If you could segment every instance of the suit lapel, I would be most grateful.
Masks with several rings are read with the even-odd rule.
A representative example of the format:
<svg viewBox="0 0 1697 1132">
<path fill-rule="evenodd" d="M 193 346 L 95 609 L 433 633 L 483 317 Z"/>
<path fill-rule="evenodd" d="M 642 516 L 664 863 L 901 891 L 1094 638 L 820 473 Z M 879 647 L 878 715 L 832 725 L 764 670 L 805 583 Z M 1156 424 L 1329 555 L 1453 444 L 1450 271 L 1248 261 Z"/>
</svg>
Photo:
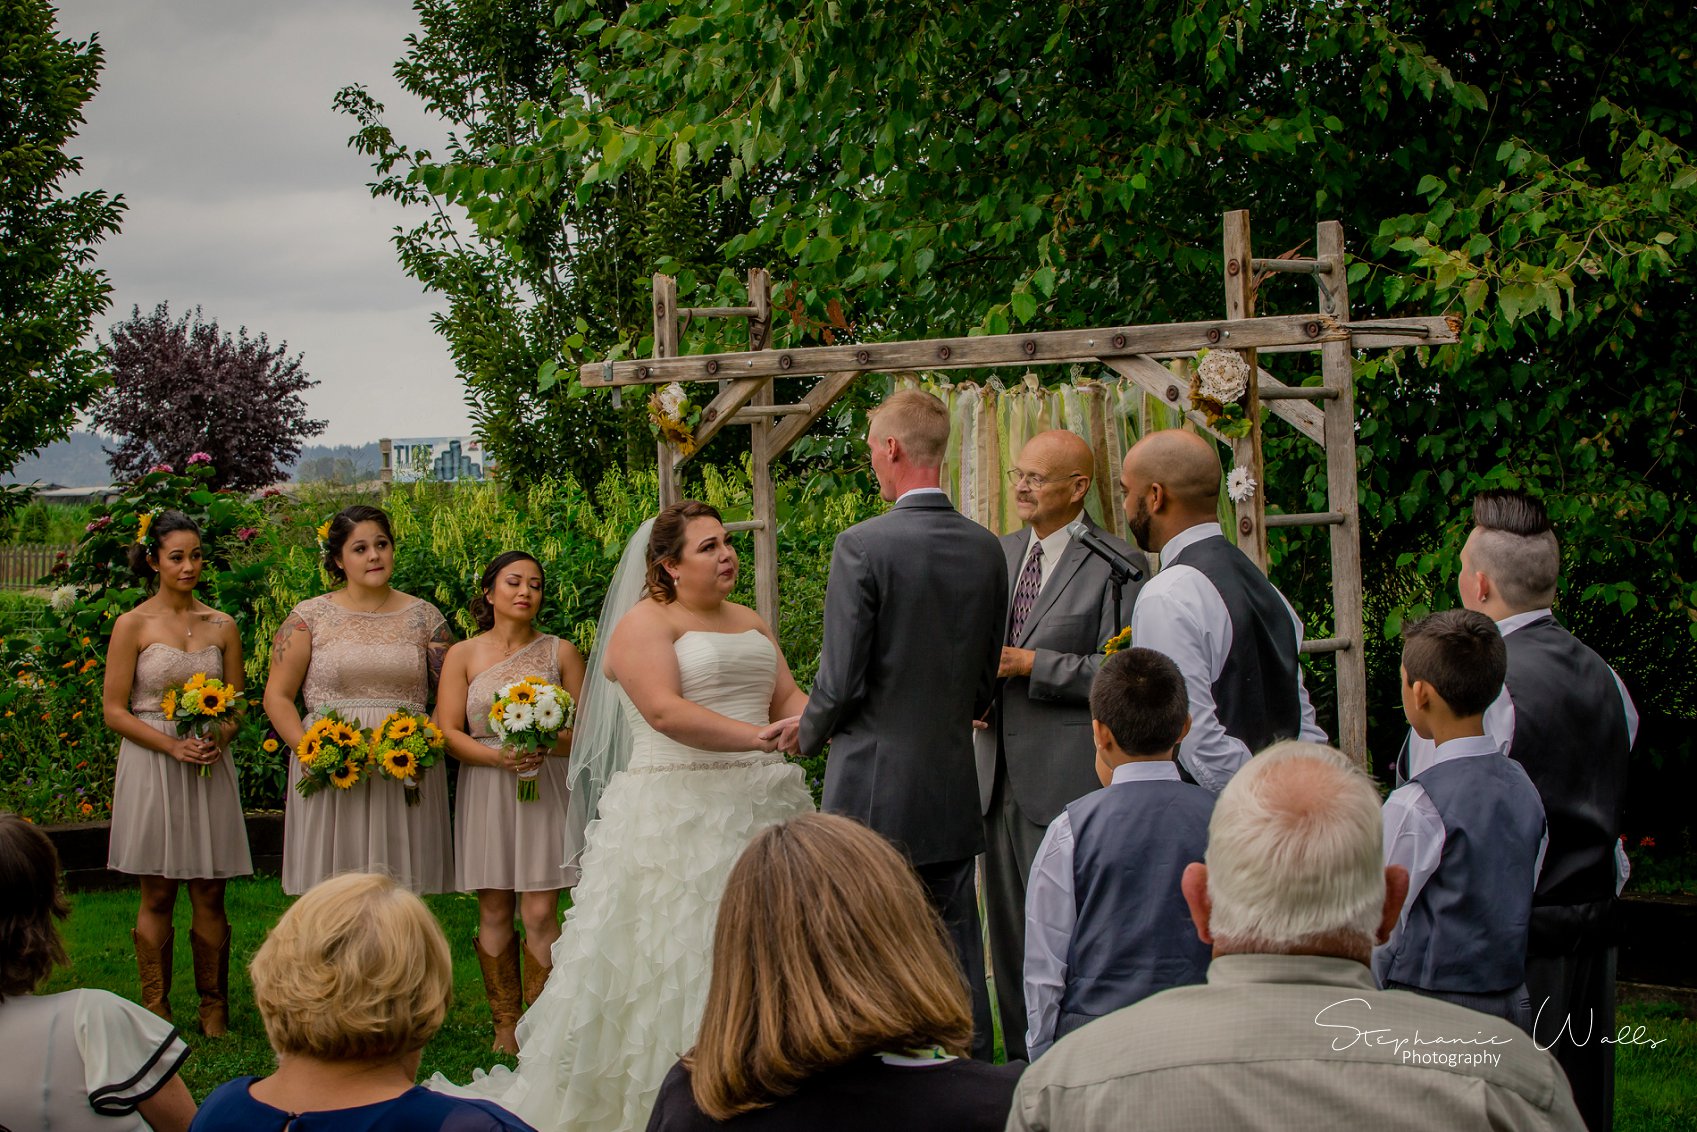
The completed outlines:
<svg viewBox="0 0 1697 1132">
<path fill-rule="evenodd" d="M 1071 539 L 1047 584 L 1043 587 L 1038 599 L 1026 619 L 1018 646 L 1023 647 L 1047 611 L 1054 603 L 1089 555 L 1089 551 L 1077 539 Z"/>
</svg>

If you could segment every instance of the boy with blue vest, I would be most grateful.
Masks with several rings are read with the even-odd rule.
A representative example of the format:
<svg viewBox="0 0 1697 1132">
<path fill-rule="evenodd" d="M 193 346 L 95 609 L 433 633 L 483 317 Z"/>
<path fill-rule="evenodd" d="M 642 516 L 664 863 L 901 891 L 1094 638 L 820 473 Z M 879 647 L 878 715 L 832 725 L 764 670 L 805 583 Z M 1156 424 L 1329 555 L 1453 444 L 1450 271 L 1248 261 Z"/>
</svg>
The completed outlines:
<svg viewBox="0 0 1697 1132">
<path fill-rule="evenodd" d="M 1482 717 L 1501 690 L 1507 667 L 1506 645 L 1495 624 L 1483 614 L 1463 609 L 1438 613 L 1405 628 L 1401 675 L 1404 712 L 1415 732 L 1436 745 L 1416 756 L 1409 781 L 1390 795 L 1383 808 L 1386 865 L 1402 865 L 1409 873 L 1409 889 L 1397 926 L 1373 956 L 1373 970 L 1385 989 L 1408 989 L 1505 1018 L 1530 1032 L 1533 1020 L 1525 979 L 1525 960 L 1533 896 L 1547 841 L 1544 807 L 1526 771 L 1486 734 Z"/>
<path fill-rule="evenodd" d="M 1097 776 L 1105 788 L 1069 804 L 1049 827 L 1034 862 L 1026 902 L 1025 996 L 1030 1057 L 1035 1061 L 1055 1040 L 1091 1021 L 1167 988 L 1204 982 L 1212 949 L 1199 939 L 1179 885 L 1186 865 L 1204 860 L 1214 793 L 1181 780 L 1174 756 L 1191 723 L 1185 681 L 1172 659 L 1147 648 L 1131 648 L 1105 659 L 1091 687 L 1090 708 Z"/>
</svg>

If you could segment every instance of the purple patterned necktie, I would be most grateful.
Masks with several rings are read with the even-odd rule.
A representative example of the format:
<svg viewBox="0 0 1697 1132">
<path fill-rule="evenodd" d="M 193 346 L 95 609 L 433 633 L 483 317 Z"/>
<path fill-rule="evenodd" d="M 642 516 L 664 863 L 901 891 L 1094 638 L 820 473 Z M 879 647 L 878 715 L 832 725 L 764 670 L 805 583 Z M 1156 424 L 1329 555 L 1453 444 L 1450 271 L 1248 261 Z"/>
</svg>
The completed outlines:
<svg viewBox="0 0 1697 1132">
<path fill-rule="evenodd" d="M 1015 592 L 1008 638 L 1009 644 L 1016 644 L 1020 640 L 1025 623 L 1038 598 L 1041 586 L 1041 564 L 1043 553 L 1041 542 L 1034 539 L 1031 552 L 1027 558 Z"/>
</svg>

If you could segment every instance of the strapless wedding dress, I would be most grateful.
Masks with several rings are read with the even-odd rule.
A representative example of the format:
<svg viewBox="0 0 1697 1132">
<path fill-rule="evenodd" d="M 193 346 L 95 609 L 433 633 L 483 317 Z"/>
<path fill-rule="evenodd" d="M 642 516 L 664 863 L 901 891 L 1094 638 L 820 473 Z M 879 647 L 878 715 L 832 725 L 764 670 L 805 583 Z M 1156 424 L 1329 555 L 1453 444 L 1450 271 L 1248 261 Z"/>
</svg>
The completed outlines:
<svg viewBox="0 0 1697 1132">
<path fill-rule="evenodd" d="M 499 1066 L 462 1087 L 437 1076 L 430 1088 L 493 1101 L 544 1132 L 644 1129 L 660 1085 L 672 1065 L 694 1042 L 707 990 L 717 909 L 729 871 L 754 833 L 770 824 L 814 808 L 800 769 L 775 754 L 707 752 L 680 744 L 654 731 L 623 695 L 619 696 L 634 738 L 630 765 L 610 780 L 587 832 L 580 879 L 553 955 L 554 969 L 544 991 L 517 1024 L 521 1053 L 516 1071 Z M 777 671 L 777 652 L 762 632 L 737 634 L 689 632 L 675 642 L 684 697 L 732 719 L 766 724 Z"/>
</svg>

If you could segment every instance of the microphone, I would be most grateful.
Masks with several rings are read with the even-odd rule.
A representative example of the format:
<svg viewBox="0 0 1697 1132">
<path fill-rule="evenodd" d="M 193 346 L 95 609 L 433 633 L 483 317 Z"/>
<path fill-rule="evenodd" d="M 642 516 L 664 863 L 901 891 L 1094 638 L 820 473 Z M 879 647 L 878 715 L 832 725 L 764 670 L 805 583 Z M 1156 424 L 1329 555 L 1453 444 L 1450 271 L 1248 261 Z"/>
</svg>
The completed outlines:
<svg viewBox="0 0 1697 1132">
<path fill-rule="evenodd" d="M 1067 526 L 1068 533 L 1091 553 L 1102 559 L 1116 572 L 1135 582 L 1143 580 L 1144 572 L 1138 565 L 1102 538 L 1080 518 Z"/>
</svg>

